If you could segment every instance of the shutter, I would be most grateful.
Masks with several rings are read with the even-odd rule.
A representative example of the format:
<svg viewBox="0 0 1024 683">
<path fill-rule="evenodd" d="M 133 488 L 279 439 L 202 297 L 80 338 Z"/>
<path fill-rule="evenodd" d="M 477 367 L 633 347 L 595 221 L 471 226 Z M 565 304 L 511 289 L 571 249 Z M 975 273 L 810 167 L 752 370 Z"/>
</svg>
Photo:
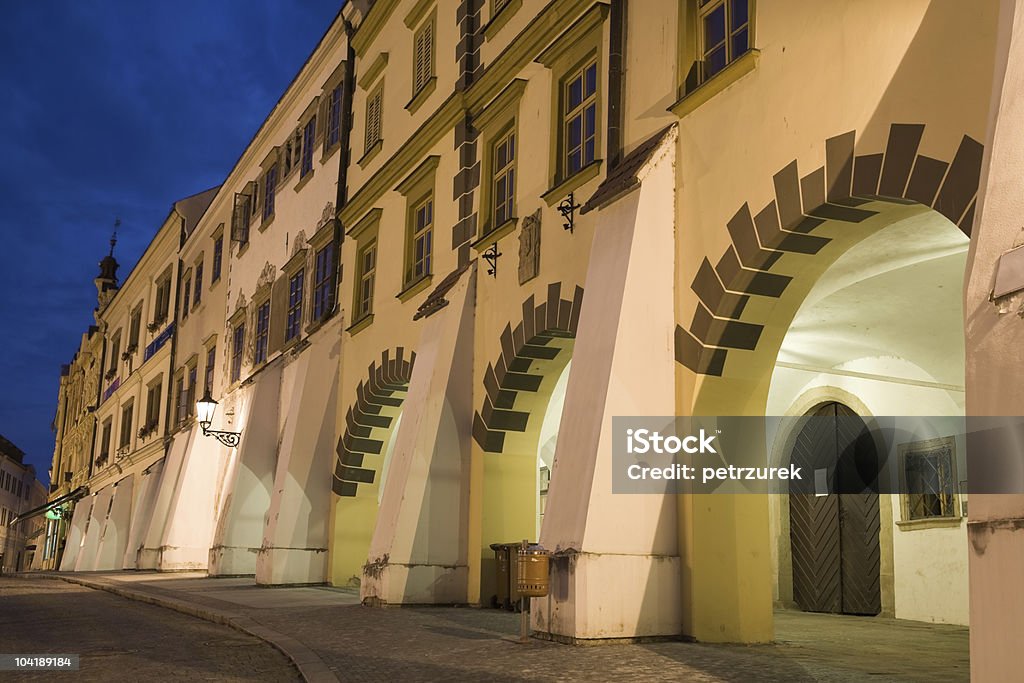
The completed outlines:
<svg viewBox="0 0 1024 683">
<path fill-rule="evenodd" d="M 234 201 L 231 226 L 231 239 L 235 242 L 243 242 L 247 241 L 244 237 L 246 236 L 248 225 L 249 201 L 250 197 L 242 192 L 236 192 L 234 196 Z"/>
<path fill-rule="evenodd" d="M 268 356 L 279 350 L 283 346 L 287 322 L 289 297 L 289 279 L 288 275 L 282 275 L 273 283 L 271 295 L 270 322 L 268 340 Z"/>
<path fill-rule="evenodd" d="M 255 202 L 256 186 L 255 181 L 249 181 L 241 192 L 235 192 L 231 228 L 231 240 L 242 244 L 248 242 L 248 229 Z"/>
</svg>

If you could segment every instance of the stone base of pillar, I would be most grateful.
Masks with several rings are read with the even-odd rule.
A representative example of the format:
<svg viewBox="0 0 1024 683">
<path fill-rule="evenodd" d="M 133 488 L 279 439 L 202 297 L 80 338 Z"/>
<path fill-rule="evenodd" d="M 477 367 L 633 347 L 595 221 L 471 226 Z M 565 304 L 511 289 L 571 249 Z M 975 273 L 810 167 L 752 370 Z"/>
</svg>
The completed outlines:
<svg viewBox="0 0 1024 683">
<path fill-rule="evenodd" d="M 157 568 L 161 571 L 201 571 L 207 569 L 209 557 L 209 549 L 197 547 L 170 547 L 166 546 L 160 549 L 159 563 Z"/>
<path fill-rule="evenodd" d="M 238 547 L 230 546 L 215 546 L 209 549 L 207 570 L 209 576 L 254 576 L 256 572 L 256 560 L 259 548 Z"/>
<path fill-rule="evenodd" d="M 602 640 L 655 640 L 678 639 L 682 637 L 681 582 L 681 560 L 679 556 L 611 554 L 568 552 L 552 556 L 548 597 L 532 599 L 531 626 L 535 636 L 571 644 L 584 644 Z"/>
<path fill-rule="evenodd" d="M 378 561 L 364 566 L 360 594 L 362 602 L 376 606 L 428 604 L 437 605 L 462 605 L 467 603 L 467 592 L 469 569 L 467 565 L 406 564 L 395 564 Z"/>
<path fill-rule="evenodd" d="M 326 582 L 328 548 L 285 548 L 265 547 L 257 551 L 255 576 L 257 585 L 320 585 Z"/>
</svg>

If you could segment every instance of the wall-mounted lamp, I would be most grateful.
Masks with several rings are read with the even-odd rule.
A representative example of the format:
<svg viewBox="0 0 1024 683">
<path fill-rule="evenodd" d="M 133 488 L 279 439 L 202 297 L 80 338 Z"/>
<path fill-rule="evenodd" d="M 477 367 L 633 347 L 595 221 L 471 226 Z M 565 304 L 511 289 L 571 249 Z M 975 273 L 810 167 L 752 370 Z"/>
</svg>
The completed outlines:
<svg viewBox="0 0 1024 683">
<path fill-rule="evenodd" d="M 570 192 L 567 198 L 562 201 L 556 208 L 565 220 L 562 227 L 572 233 L 574 232 L 575 212 L 582 207 L 575 202 L 574 194 Z"/>
<path fill-rule="evenodd" d="M 497 261 L 503 255 L 498 251 L 497 242 L 494 242 L 489 249 L 482 253 L 482 257 L 486 260 L 489 265 L 487 272 L 490 275 L 496 278 L 497 268 Z"/>
<path fill-rule="evenodd" d="M 230 447 L 235 447 L 239 444 L 241 432 L 210 430 L 209 427 L 212 422 L 218 403 L 210 396 L 208 388 L 196 404 L 196 415 L 204 436 L 212 436 L 216 438 L 224 445 Z"/>
</svg>

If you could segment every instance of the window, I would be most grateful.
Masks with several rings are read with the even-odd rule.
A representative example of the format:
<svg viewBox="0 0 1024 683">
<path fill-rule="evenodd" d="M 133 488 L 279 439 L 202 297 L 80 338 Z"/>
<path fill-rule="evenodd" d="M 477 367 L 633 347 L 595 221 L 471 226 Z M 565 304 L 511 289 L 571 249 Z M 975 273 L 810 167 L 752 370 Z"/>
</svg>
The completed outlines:
<svg viewBox="0 0 1024 683">
<path fill-rule="evenodd" d="M 203 273 L 204 263 L 202 258 L 195 264 L 194 289 L 194 295 L 193 308 L 199 305 L 201 301 L 202 293 Z"/>
<path fill-rule="evenodd" d="M 182 311 L 181 315 L 183 319 L 187 318 L 190 307 L 191 283 L 191 269 L 185 273 L 185 275 L 183 279 L 184 285 L 182 300 Z"/>
<path fill-rule="evenodd" d="M 328 150 L 332 148 L 340 142 L 341 91 L 342 87 L 339 83 L 330 93 L 327 108 L 327 131 L 325 145 Z"/>
<path fill-rule="evenodd" d="M 492 0 L 491 17 L 497 14 L 509 4 L 511 0 Z"/>
<path fill-rule="evenodd" d="M 197 366 L 194 360 L 187 370 L 188 378 L 188 387 L 184 413 L 186 418 L 190 418 L 193 413 L 196 401 L 197 373 Z"/>
<path fill-rule="evenodd" d="M 275 194 L 277 182 L 277 165 L 273 164 L 267 172 L 265 178 L 263 213 L 263 221 L 267 221 L 274 215 L 275 201 Z"/>
<path fill-rule="evenodd" d="M 304 289 L 304 270 L 300 270 L 289 278 L 289 284 L 288 307 L 285 334 L 285 341 L 289 341 L 295 338 L 299 335 L 301 327 L 302 311 L 302 304 Z"/>
<path fill-rule="evenodd" d="M 244 323 L 238 323 L 233 330 L 232 350 L 230 377 L 232 383 L 240 380 L 241 364 L 244 346 L 245 330 Z"/>
<path fill-rule="evenodd" d="M 107 374 L 107 379 L 112 379 L 117 375 L 119 364 L 121 334 L 121 330 L 118 330 L 113 336 L 111 340 L 109 362 L 109 366 Z"/>
<path fill-rule="evenodd" d="M 960 517 L 956 508 L 956 495 L 955 440 L 950 437 L 903 445 L 900 449 L 905 487 L 903 521 L 943 517 Z"/>
<path fill-rule="evenodd" d="M 175 402 L 175 417 L 174 421 L 175 425 L 181 425 L 186 418 L 186 404 L 187 396 L 185 388 L 185 383 L 184 372 L 182 371 L 177 376 L 175 380 L 174 390 Z"/>
<path fill-rule="evenodd" d="M 366 125 L 364 147 L 364 154 L 369 153 L 375 145 L 381 141 L 382 137 L 382 117 L 383 83 L 367 98 L 366 109 Z"/>
<path fill-rule="evenodd" d="M 130 401 L 122 407 L 120 430 L 119 449 L 129 448 L 131 441 L 133 413 L 133 403 Z"/>
<path fill-rule="evenodd" d="M 376 259 L 376 242 L 373 241 L 361 249 L 359 255 L 359 279 L 357 301 L 357 320 L 372 314 Z"/>
<path fill-rule="evenodd" d="M 206 357 L 206 362 L 204 372 L 204 393 L 212 395 L 216 354 L 216 347 L 212 346 L 207 350 Z"/>
<path fill-rule="evenodd" d="M 138 349 L 140 337 L 142 313 L 142 307 L 140 303 L 133 311 L 131 315 L 129 331 L 129 344 L 126 351 L 133 352 Z"/>
<path fill-rule="evenodd" d="M 313 298 L 313 320 L 320 321 L 333 311 L 334 304 L 335 276 L 335 248 L 332 241 L 317 252 L 315 259 L 315 276 Z"/>
<path fill-rule="evenodd" d="M 211 279 L 211 284 L 218 281 L 221 275 L 223 251 L 223 235 L 218 235 L 214 241 L 213 256 Z"/>
<path fill-rule="evenodd" d="M 414 206 L 410 226 L 409 255 L 408 261 L 409 265 L 406 275 L 406 285 L 431 275 L 433 208 L 432 195 L 429 195 Z"/>
<path fill-rule="evenodd" d="M 270 302 L 268 300 L 257 308 L 255 328 L 255 340 L 254 363 L 258 365 L 267 361 L 269 334 Z"/>
<path fill-rule="evenodd" d="M 749 0 L 700 0 L 698 33 L 700 40 L 700 59 L 702 66 L 699 80 L 702 82 L 716 74 L 750 48 L 750 33 Z"/>
<path fill-rule="evenodd" d="M 304 177 L 313 170 L 313 154 L 316 129 L 316 118 L 314 115 L 305 126 L 303 132 L 303 138 L 300 177 Z"/>
<path fill-rule="evenodd" d="M 170 302 L 170 290 L 171 276 L 169 270 L 158 280 L 157 285 L 155 307 L 155 312 L 153 324 L 153 331 L 161 324 L 167 320 Z"/>
<path fill-rule="evenodd" d="M 492 157 L 493 179 L 493 227 L 497 228 L 514 217 L 515 177 L 515 131 L 509 131 L 497 140 L 493 148 Z"/>
<path fill-rule="evenodd" d="M 573 72 L 565 79 L 562 93 L 564 114 L 562 132 L 564 153 L 562 160 L 564 178 L 568 178 L 595 160 L 596 136 L 597 82 L 597 67 L 596 60 L 592 60 Z"/>
<path fill-rule="evenodd" d="M 160 407 L 162 390 L 162 383 L 159 381 L 149 386 L 147 393 L 147 398 L 145 423 L 139 436 L 145 436 L 156 430 L 159 424 Z"/>
<path fill-rule="evenodd" d="M 433 17 L 423 23 L 415 33 L 414 39 L 413 90 L 414 95 L 420 92 L 428 83 L 433 76 L 433 27 L 434 21 Z"/>
</svg>

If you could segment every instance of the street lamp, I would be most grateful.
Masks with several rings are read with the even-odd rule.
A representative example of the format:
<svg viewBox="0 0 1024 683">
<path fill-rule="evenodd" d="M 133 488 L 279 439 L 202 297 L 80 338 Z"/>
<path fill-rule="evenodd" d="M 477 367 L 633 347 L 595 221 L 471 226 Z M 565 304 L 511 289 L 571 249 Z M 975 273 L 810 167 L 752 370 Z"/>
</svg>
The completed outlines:
<svg viewBox="0 0 1024 683">
<path fill-rule="evenodd" d="M 239 444 L 240 436 L 240 432 L 211 430 L 208 428 L 212 422 L 218 403 L 210 396 L 208 387 L 196 405 L 196 415 L 204 436 L 212 436 L 216 438 L 224 445 L 230 447 L 235 447 Z"/>
</svg>

